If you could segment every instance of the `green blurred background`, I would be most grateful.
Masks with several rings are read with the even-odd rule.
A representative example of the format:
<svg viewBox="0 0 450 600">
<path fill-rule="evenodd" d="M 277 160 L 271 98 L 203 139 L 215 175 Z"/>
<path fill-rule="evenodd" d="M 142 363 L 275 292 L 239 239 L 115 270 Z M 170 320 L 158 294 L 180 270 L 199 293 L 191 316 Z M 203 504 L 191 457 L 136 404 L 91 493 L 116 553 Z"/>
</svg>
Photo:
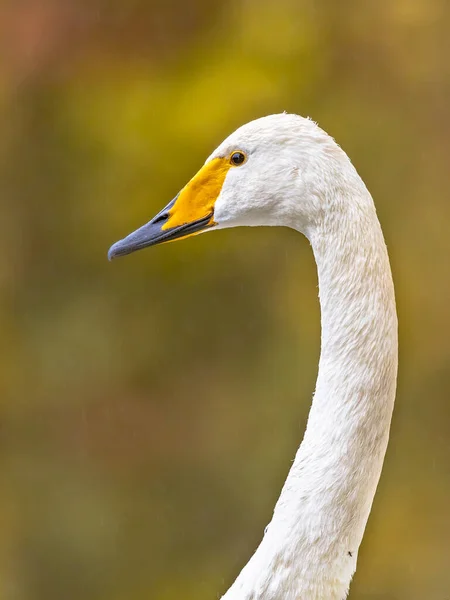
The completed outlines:
<svg viewBox="0 0 450 600">
<path fill-rule="evenodd" d="M 224 593 L 259 542 L 302 435 L 315 381 L 319 349 L 319 313 L 314 262 L 307 241 L 293 231 L 261 229 L 228 230 L 160 247 L 109 264 L 105 256 L 109 245 L 150 218 L 176 194 L 225 135 L 249 119 L 284 110 L 310 116 L 335 137 L 351 157 L 374 196 L 390 252 L 396 285 L 400 325 L 399 385 L 390 446 L 350 595 L 351 600 L 448 600 L 450 593 L 450 202 L 450 2 L 443 0 L 243 0 L 239 2 L 112 0 L 3 0 L 0 9 L 0 394 L 0 600 L 212 600 Z"/>
</svg>

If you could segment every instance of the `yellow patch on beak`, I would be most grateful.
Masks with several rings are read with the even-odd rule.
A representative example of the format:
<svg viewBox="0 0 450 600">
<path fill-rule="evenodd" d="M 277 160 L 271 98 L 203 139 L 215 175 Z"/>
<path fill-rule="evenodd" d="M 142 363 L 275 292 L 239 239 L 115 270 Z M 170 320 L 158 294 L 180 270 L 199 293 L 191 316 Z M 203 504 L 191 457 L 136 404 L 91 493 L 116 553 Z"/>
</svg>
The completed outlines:
<svg viewBox="0 0 450 600">
<path fill-rule="evenodd" d="M 166 243 L 198 234 L 217 224 L 214 220 L 214 209 L 215 203 L 220 193 L 228 171 L 233 166 L 229 158 L 216 158 L 207 163 L 168 205 L 146 224 L 111 246 L 108 255 L 110 260 L 119 256 L 123 256 L 144 248 L 158 244 Z"/>
<path fill-rule="evenodd" d="M 167 230 L 197 221 L 211 215 L 210 224 L 214 224 L 213 216 L 215 203 L 220 193 L 228 171 L 232 165 L 227 158 L 215 158 L 203 166 L 199 171 L 180 192 L 174 204 L 169 211 L 169 218 L 160 229 Z"/>
</svg>

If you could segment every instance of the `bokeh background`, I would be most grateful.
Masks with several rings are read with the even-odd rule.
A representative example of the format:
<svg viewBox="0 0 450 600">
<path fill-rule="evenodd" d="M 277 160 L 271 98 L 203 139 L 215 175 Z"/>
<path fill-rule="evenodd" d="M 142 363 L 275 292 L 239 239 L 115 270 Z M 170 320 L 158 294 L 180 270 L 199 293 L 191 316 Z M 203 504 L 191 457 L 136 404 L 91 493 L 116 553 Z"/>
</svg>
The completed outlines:
<svg viewBox="0 0 450 600">
<path fill-rule="evenodd" d="M 302 435 L 315 381 L 319 349 L 319 312 L 314 262 L 307 241 L 293 231 L 260 229 L 223 231 L 152 249 L 110 264 L 105 257 L 110 244 L 150 218 L 174 196 L 226 134 L 247 120 L 283 110 L 309 115 L 334 136 L 351 157 L 375 198 L 390 252 L 397 292 L 401 345 L 398 395 L 389 450 L 350 595 L 351 600 L 447 600 L 450 596 L 450 166 L 450 3 L 445 0 L 243 0 L 239 2 L 112 0 L 3 0 L 0 9 L 0 532 L 0 597 L 4 600 L 211 600 L 224 593 L 259 542 Z"/>
</svg>

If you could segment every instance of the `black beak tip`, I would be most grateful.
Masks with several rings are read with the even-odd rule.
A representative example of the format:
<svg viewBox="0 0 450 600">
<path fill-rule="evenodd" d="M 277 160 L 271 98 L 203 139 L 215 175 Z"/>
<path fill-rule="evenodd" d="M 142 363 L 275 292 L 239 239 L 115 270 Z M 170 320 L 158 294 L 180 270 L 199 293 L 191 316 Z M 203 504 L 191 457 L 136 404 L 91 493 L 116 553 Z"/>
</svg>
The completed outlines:
<svg viewBox="0 0 450 600">
<path fill-rule="evenodd" d="M 164 242 L 171 241 L 190 234 L 197 233 L 212 226 L 210 223 L 212 217 L 212 213 L 195 221 L 164 230 L 162 226 L 167 222 L 169 215 L 168 211 L 175 201 L 176 197 L 167 207 L 146 224 L 124 238 L 116 242 L 109 248 L 108 255 L 108 260 L 111 261 L 118 257 L 130 254 L 138 250 Z"/>
<path fill-rule="evenodd" d="M 108 260 L 111 261 L 121 255 L 121 240 L 115 243 L 109 248 L 108 253 Z"/>
</svg>

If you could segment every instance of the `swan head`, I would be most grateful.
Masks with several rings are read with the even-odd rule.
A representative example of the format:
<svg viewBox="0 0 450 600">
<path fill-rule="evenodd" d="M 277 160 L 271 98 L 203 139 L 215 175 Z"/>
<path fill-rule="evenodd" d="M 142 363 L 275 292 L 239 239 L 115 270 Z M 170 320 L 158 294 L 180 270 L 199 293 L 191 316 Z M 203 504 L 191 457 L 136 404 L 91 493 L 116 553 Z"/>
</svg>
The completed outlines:
<svg viewBox="0 0 450 600">
<path fill-rule="evenodd" d="M 332 166 L 342 161 L 344 154 L 329 136 L 312 121 L 293 114 L 282 113 L 261 118 L 248 123 L 239 128 L 220 144 L 197 173 L 168 205 L 146 224 L 112 246 L 108 255 L 110 259 L 136 251 L 145 247 L 186 237 L 214 229 L 241 226 L 278 225 L 292 227 L 308 235 L 308 230 L 323 218 L 327 200 L 324 188 L 330 169 L 335 173 L 340 171 Z"/>
</svg>

